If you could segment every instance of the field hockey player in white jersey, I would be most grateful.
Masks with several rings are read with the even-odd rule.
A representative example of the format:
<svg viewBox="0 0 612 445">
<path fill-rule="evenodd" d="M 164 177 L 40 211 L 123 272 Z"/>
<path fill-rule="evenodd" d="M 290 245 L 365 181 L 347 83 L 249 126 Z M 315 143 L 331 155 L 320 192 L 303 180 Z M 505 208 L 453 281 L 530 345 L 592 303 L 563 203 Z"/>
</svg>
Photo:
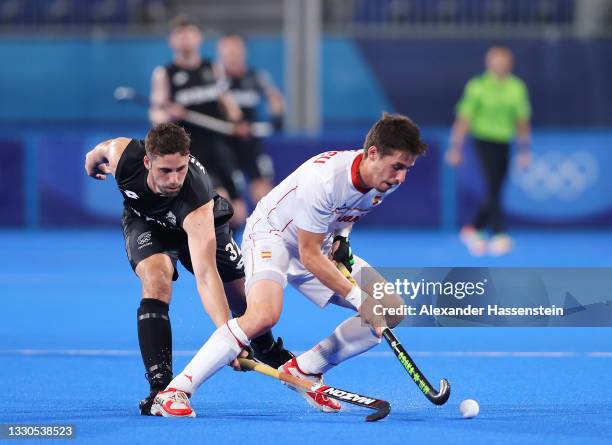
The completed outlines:
<svg viewBox="0 0 612 445">
<path fill-rule="evenodd" d="M 403 303 L 398 295 L 387 295 L 381 300 L 371 299 L 372 284 L 365 281 L 360 272 L 369 266 L 367 262 L 352 253 L 348 238 L 354 224 L 378 205 L 404 181 L 408 172 L 426 149 L 417 126 L 406 116 L 386 114 L 368 131 L 362 151 L 329 151 L 309 159 L 264 197 L 247 221 L 242 244 L 246 275 L 247 309 L 243 316 L 235 318 L 218 328 L 186 367 L 155 400 L 154 409 L 159 416 L 194 416 L 188 397 L 207 379 L 223 366 L 232 362 L 248 346 L 251 339 L 268 330 L 276 324 L 281 314 L 284 289 L 288 283 L 321 308 L 332 303 L 356 312 L 310 350 L 282 365 L 278 370 L 315 382 L 322 381 L 322 375 L 334 366 L 377 345 L 384 327 L 395 327 L 403 316 L 376 316 L 372 306 L 398 307 Z M 342 406 L 336 401 L 318 393 L 292 388 L 300 392 L 309 404 L 324 412 L 338 412 Z M 336 263 L 344 263 L 362 288 L 353 287 L 337 268 Z"/>
</svg>

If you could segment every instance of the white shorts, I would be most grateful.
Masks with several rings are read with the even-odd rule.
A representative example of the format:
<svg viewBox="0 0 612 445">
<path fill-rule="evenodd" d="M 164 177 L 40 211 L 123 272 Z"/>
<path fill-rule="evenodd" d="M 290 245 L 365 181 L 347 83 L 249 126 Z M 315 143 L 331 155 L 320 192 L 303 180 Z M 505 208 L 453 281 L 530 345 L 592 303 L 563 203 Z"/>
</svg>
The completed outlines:
<svg viewBox="0 0 612 445">
<path fill-rule="evenodd" d="M 242 252 L 245 263 L 245 288 L 247 295 L 251 286 L 259 280 L 272 280 L 278 282 L 284 289 L 289 283 L 319 307 L 324 307 L 330 303 L 349 308 L 356 309 L 343 298 L 337 295 L 330 289 L 321 283 L 299 260 L 299 254 L 296 249 L 289 248 L 280 236 L 263 233 L 251 233 L 249 237 L 245 236 L 242 243 Z M 354 256 L 355 263 L 352 268 L 352 276 L 360 283 L 360 272 L 363 267 L 370 267 L 368 263 L 357 256 Z"/>
</svg>

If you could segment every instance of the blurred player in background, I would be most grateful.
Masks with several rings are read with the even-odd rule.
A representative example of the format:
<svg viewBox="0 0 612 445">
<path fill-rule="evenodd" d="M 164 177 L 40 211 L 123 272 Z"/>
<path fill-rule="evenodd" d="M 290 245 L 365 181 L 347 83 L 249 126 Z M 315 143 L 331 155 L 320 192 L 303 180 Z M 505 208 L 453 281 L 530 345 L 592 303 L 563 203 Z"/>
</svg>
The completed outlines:
<svg viewBox="0 0 612 445">
<path fill-rule="evenodd" d="M 531 110 L 527 89 L 523 81 L 512 74 L 513 66 L 513 54 L 507 47 L 495 46 L 486 51 L 486 72 L 469 80 L 457 107 L 457 116 L 452 129 L 450 146 L 446 154 L 446 160 L 452 166 L 458 166 L 463 160 L 463 149 L 468 131 L 473 137 L 476 151 L 487 186 L 486 196 L 477 213 L 472 224 L 464 226 L 460 233 L 462 239 L 474 255 L 482 255 L 488 252 L 494 255 L 503 255 L 512 249 L 512 239 L 507 235 L 501 205 L 501 193 L 508 171 L 510 155 L 510 145 L 516 133 L 519 149 L 518 163 L 522 168 L 526 168 L 530 161 L 530 141 L 531 137 L 530 122 Z M 490 240 L 487 244 L 485 232 L 488 228 L 492 234 Z"/>
<path fill-rule="evenodd" d="M 190 139 L 184 129 L 178 125 L 167 123 L 158 125 L 149 131 L 145 141 L 126 138 L 117 138 L 99 144 L 86 155 L 85 169 L 89 176 L 102 181 L 112 173 L 124 198 L 124 211 L 122 221 L 126 252 L 132 268 L 141 281 L 142 297 L 137 314 L 137 324 L 140 349 L 150 387 L 150 395 L 140 403 L 141 414 L 149 416 L 154 396 L 172 380 L 172 339 L 169 310 L 173 282 L 178 278 L 176 264 L 179 260 L 195 277 L 202 304 L 216 326 L 224 325 L 229 319 L 228 302 L 234 316 L 245 314 L 246 306 L 243 258 L 233 238 L 228 222 L 232 214 L 231 205 L 213 191 L 209 176 L 199 161 L 189 153 Z M 275 342 L 270 331 L 251 342 L 257 359 L 278 366 L 293 356 L 282 347 L 282 340 Z"/>
<path fill-rule="evenodd" d="M 150 119 L 153 124 L 168 122 L 176 122 L 185 128 L 190 135 L 192 142 L 191 153 L 205 165 L 211 176 L 214 188 L 223 196 L 230 200 L 234 209 L 233 226 L 242 225 L 246 217 L 246 206 L 240 195 L 238 179 L 239 175 L 233 156 L 225 144 L 225 136 L 199 126 L 183 121 L 187 109 L 218 118 L 225 118 L 236 123 L 243 123 L 243 115 L 238 105 L 228 90 L 229 85 L 222 69 L 211 61 L 201 58 L 201 48 L 204 40 L 202 31 L 196 22 L 182 14 L 171 21 L 168 42 L 173 52 L 173 61 L 170 65 L 156 67 L 152 76 Z M 248 137 L 248 125 L 237 125 L 237 137 Z"/>
<path fill-rule="evenodd" d="M 256 122 L 258 113 L 258 109 L 263 101 L 267 102 L 269 113 L 276 128 L 280 129 L 285 108 L 282 95 L 272 82 L 270 77 L 266 72 L 247 66 L 247 52 L 243 38 L 237 34 L 227 34 L 218 41 L 218 54 L 220 62 L 228 78 L 231 93 L 240 107 L 247 122 Z M 252 137 L 248 138 L 229 136 L 228 142 L 240 169 L 249 179 L 249 193 L 254 205 L 272 189 L 274 172 L 271 158 L 263 152 L 262 142 L 261 138 Z"/>
<path fill-rule="evenodd" d="M 401 307 L 402 299 L 394 293 L 375 299 L 368 296 L 374 294 L 372 280 L 381 284 L 385 279 L 373 273 L 366 261 L 352 254 L 348 238 L 354 223 L 374 209 L 404 181 L 408 172 L 427 148 L 420 139 L 419 129 L 406 116 L 385 114 L 369 131 L 362 150 L 325 152 L 305 162 L 261 200 L 247 222 L 243 238 L 248 306 L 245 315 L 231 320 L 216 330 L 181 374 L 174 378 L 166 390 L 158 393 L 151 413 L 166 416 L 196 416 L 187 399 L 201 384 L 223 366 L 233 361 L 253 338 L 268 330 L 277 323 L 282 311 L 284 288 L 289 283 L 321 308 L 331 303 L 357 312 L 338 326 L 331 334 L 305 353 L 288 361 L 279 368 L 283 372 L 314 382 L 322 382 L 322 374 L 340 363 L 377 345 L 384 326 L 397 326 L 403 315 L 386 316 L 372 309 L 376 305 L 395 309 Z M 324 412 L 336 412 L 341 408 L 338 402 L 320 394 L 298 390 L 308 403 Z M 334 261 L 344 263 L 365 291 L 353 286 L 336 267 Z"/>
</svg>

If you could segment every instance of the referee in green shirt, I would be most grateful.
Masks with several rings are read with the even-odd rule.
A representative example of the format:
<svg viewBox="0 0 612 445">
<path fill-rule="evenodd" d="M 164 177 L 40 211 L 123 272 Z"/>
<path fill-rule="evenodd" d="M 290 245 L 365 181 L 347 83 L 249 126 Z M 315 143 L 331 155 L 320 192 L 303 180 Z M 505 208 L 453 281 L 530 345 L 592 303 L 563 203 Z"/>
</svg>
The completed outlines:
<svg viewBox="0 0 612 445">
<path fill-rule="evenodd" d="M 526 168 L 530 161 L 530 120 L 531 110 L 527 89 L 522 80 L 512 74 L 513 54 L 508 48 L 496 46 L 489 49 L 486 55 L 486 72 L 469 80 L 456 109 L 457 116 L 452 128 L 450 146 L 446 154 L 446 160 L 452 166 L 458 166 L 463 158 L 462 151 L 467 134 L 471 133 L 487 186 L 486 197 L 479 209 L 472 224 L 462 227 L 460 236 L 474 255 L 482 255 L 488 252 L 494 255 L 503 255 L 512 249 L 512 239 L 506 234 L 501 207 L 501 191 L 507 174 L 509 163 L 510 144 L 516 134 L 520 151 L 518 161 L 521 168 Z M 492 238 L 487 242 L 484 234 L 489 228 Z"/>
</svg>

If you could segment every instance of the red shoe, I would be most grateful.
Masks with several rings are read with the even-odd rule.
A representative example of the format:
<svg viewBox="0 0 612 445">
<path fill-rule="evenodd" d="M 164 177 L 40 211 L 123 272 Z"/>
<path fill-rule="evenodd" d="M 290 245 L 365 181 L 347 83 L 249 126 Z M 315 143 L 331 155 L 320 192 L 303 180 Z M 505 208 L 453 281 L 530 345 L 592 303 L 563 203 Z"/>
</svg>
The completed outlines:
<svg viewBox="0 0 612 445">
<path fill-rule="evenodd" d="M 294 390 L 301 394 L 304 399 L 312 406 L 325 413 L 334 413 L 340 411 L 341 405 L 339 402 L 326 396 L 326 395 L 314 392 L 308 391 L 302 388 L 294 387 L 293 385 L 287 384 L 289 388 Z M 286 373 L 303 380 L 311 381 L 312 383 L 323 384 L 323 379 L 321 375 L 306 374 L 299 369 L 296 358 L 294 357 L 278 368 L 279 371 Z"/>
<path fill-rule="evenodd" d="M 151 415 L 155 416 L 172 417 L 196 417 L 195 412 L 190 405 L 189 398 L 185 392 L 173 388 L 169 388 L 158 393 L 151 408 Z"/>
</svg>

